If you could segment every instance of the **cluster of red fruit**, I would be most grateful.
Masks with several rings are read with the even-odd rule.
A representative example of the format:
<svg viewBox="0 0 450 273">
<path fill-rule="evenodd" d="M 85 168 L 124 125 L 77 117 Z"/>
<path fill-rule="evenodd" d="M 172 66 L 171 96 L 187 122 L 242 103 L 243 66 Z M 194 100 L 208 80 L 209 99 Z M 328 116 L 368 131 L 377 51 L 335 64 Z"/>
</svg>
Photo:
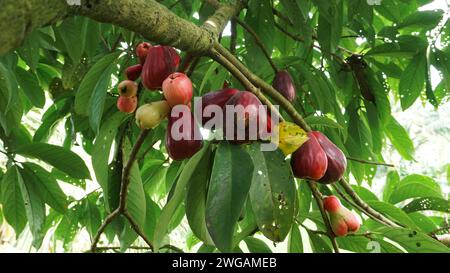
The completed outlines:
<svg viewBox="0 0 450 273">
<path fill-rule="evenodd" d="M 335 235 L 340 237 L 345 236 L 350 232 L 355 232 L 360 228 L 360 224 L 356 216 L 349 210 L 342 205 L 339 200 L 336 196 L 329 196 L 323 199 L 323 203 L 324 209 L 327 211 L 330 218 L 330 222 L 332 230 Z"/>
<path fill-rule="evenodd" d="M 194 121 L 192 113 L 189 110 L 191 124 L 189 124 L 191 129 L 191 136 L 177 140 L 173 138 L 171 132 L 173 124 L 179 119 L 183 117 L 182 114 L 178 116 L 169 115 L 173 107 L 177 105 L 186 105 L 190 108 L 190 104 L 193 94 L 193 89 L 191 80 L 183 73 L 176 72 L 180 63 L 181 58 L 173 47 L 165 46 L 153 46 L 143 41 L 136 49 L 136 54 L 140 62 L 139 64 L 127 68 L 126 73 L 127 79 L 119 84 L 119 97 L 117 105 L 120 111 L 128 113 L 132 113 L 136 110 L 136 123 L 142 129 L 150 129 L 154 128 L 167 116 L 169 120 L 166 137 L 166 148 L 170 157 L 175 160 L 182 160 L 190 157 L 198 151 L 202 146 L 202 140 L 195 140 L 194 133 L 197 130 L 196 135 L 200 135 L 198 126 Z M 165 100 L 145 104 L 136 109 L 137 105 L 137 96 L 138 85 L 134 82 L 140 77 L 144 87 L 150 90 L 157 90 L 162 89 Z M 180 130 L 183 131 L 182 127 L 187 124 L 183 124 Z"/>
</svg>

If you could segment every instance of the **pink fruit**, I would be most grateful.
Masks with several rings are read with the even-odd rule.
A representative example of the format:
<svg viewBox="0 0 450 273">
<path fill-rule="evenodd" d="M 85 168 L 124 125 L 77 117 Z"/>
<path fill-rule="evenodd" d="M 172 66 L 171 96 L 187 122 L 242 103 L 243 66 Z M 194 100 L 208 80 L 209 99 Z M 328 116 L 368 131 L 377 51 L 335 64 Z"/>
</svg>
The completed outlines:
<svg viewBox="0 0 450 273">
<path fill-rule="evenodd" d="M 193 90 L 192 83 L 188 76 L 182 73 L 177 72 L 168 76 L 164 81 L 162 85 L 162 88 L 164 96 L 170 106 L 173 107 L 180 104 L 185 105 L 189 104 L 192 98 L 193 94 Z"/>
<path fill-rule="evenodd" d="M 275 89 L 281 93 L 285 98 L 291 102 L 295 100 L 296 94 L 294 83 L 290 74 L 286 70 L 282 70 L 282 71 L 277 72 L 272 85 Z"/>
<path fill-rule="evenodd" d="M 330 217 L 330 222 L 332 230 L 335 235 L 340 237 L 345 236 L 350 232 L 355 232 L 360 228 L 360 224 L 356 216 L 349 210 L 343 206 L 341 204 L 339 200 L 336 196 L 327 196 L 323 201 L 324 208 L 328 213 Z"/>
</svg>

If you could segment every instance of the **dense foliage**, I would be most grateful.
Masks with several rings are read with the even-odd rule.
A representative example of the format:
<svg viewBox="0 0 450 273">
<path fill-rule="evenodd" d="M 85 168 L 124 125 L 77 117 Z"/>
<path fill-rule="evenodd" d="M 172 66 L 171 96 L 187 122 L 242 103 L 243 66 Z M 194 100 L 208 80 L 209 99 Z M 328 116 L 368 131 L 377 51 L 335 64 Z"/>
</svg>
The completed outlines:
<svg viewBox="0 0 450 273">
<path fill-rule="evenodd" d="M 135 245 L 145 245 L 127 218 L 131 217 L 137 227 L 150 242 L 153 251 L 241 251 L 243 241 L 251 253 L 272 251 L 260 235 L 274 242 L 287 241 L 287 252 L 304 252 L 310 246 L 313 252 L 333 252 L 333 239 L 341 250 L 357 252 L 448 252 L 448 248 L 436 238 L 449 230 L 445 217 L 450 211 L 450 204 L 439 183 L 432 178 L 419 174 L 400 175 L 395 169 L 371 163 L 384 161 L 382 150 L 391 146 L 406 160 L 414 160 L 414 144 L 407 132 L 391 113 L 391 105 L 400 104 L 404 111 L 419 100 L 437 107 L 450 98 L 450 24 L 444 10 L 418 11 L 430 0 L 382 0 L 380 5 L 372 5 L 365 0 L 330 0 L 264 1 L 250 0 L 246 7 L 219 38 L 221 44 L 242 61 L 249 70 L 269 84 L 274 80 L 276 70 L 287 70 L 293 78 L 297 92 L 293 105 L 311 127 L 324 133 L 350 158 L 345 176 L 361 200 L 396 225 L 391 226 L 367 216 L 340 184 L 309 186 L 308 182 L 293 177 L 291 168 L 281 151 L 261 152 L 257 141 L 249 145 L 234 145 L 227 142 L 205 142 L 202 149 L 191 158 L 183 161 L 170 161 L 164 144 L 167 120 L 149 132 L 131 167 L 126 209 L 128 214 L 116 217 L 101 235 L 99 246 L 119 246 L 122 252 Z M 133 52 L 143 38 L 131 30 L 76 15 L 33 31 L 19 48 L 0 57 L 0 150 L 5 160 L 0 169 L 0 223 L 7 221 L 18 237 L 27 227 L 32 232 L 34 249 L 39 249 L 46 234 L 69 250 L 75 237 L 84 229 L 94 242 L 103 220 L 118 207 L 124 167 L 141 132 L 135 123 L 134 115 L 119 112 L 116 106 L 118 83 L 125 79 L 125 69 L 140 62 Z M 313 195 L 315 188 L 319 194 L 340 196 L 343 205 L 357 213 L 362 224 L 360 230 L 351 236 L 334 238 L 330 233 Z M 224 83 L 241 90 L 247 89 L 227 69 L 207 56 L 201 56 L 191 63 L 189 70 L 196 97 L 221 89 Z M 207 1 L 165 0 L 160 2 L 179 16 L 200 26 L 217 9 Z M 190 230 L 186 236 L 186 245 L 170 245 L 169 234 L 181 226 L 186 226 L 186 218 Z M 83 189 L 90 183 L 98 183 L 97 189 L 76 200 L 67 193 L 65 183 Z M 374 193 L 369 189 L 376 172 L 386 174 L 386 182 L 382 193 Z M 142 89 L 139 94 L 139 105 L 163 99 L 163 94 Z M 43 114 L 37 129 L 28 127 L 23 121 L 37 112 Z M 430 69 L 439 70 L 440 82 L 432 86 Z M 292 120 L 281 104 L 281 112 L 288 122 Z M 183 60 L 193 57 L 186 52 L 179 52 Z M 155 45 L 160 41 L 148 41 Z"/>
</svg>

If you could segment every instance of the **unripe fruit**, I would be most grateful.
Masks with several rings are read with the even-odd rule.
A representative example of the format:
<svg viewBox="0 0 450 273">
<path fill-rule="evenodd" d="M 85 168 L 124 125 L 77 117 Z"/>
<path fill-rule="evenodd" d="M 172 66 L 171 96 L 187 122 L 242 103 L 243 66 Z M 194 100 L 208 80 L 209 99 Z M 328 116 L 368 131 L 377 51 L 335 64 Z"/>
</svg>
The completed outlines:
<svg viewBox="0 0 450 273">
<path fill-rule="evenodd" d="M 316 137 L 316 138 L 327 156 L 328 165 L 327 170 L 325 174 L 318 182 L 324 183 L 326 184 L 335 182 L 342 178 L 342 177 L 345 172 L 347 163 L 345 155 L 343 154 L 341 150 L 324 135 L 321 132 L 315 131 L 311 133 Z"/>
<path fill-rule="evenodd" d="M 145 63 L 148 52 L 148 50 L 152 47 L 150 43 L 146 42 L 141 42 L 136 48 L 136 55 L 139 59 L 141 65 L 143 65 Z"/>
<path fill-rule="evenodd" d="M 286 70 L 282 70 L 282 71 L 277 72 L 272 85 L 275 89 L 281 93 L 285 98 L 291 102 L 295 100 L 296 94 L 296 92 L 294 84 L 291 75 Z"/>
<path fill-rule="evenodd" d="M 133 97 L 137 95 L 138 87 L 138 85 L 133 81 L 129 80 L 125 80 L 121 82 L 120 82 L 118 86 L 119 95 L 121 96 L 128 97 Z"/>
<path fill-rule="evenodd" d="M 185 105 L 189 104 L 192 98 L 193 94 L 193 90 L 192 83 L 188 76 L 182 73 L 177 72 L 168 76 L 164 81 L 162 87 L 163 93 L 165 98 L 170 106 L 173 107 L 180 104 Z"/>
<path fill-rule="evenodd" d="M 308 135 L 309 139 L 296 151 L 292 154 L 291 163 L 292 170 L 295 177 L 305 179 L 318 180 L 323 177 L 327 169 L 328 164 L 326 155 L 324 151 L 321 147 L 315 136 L 309 132 Z"/>
<path fill-rule="evenodd" d="M 117 103 L 117 107 L 119 110 L 120 111 L 126 113 L 132 113 L 136 110 L 138 102 L 136 96 L 131 97 L 119 96 Z"/>
<path fill-rule="evenodd" d="M 180 113 L 178 117 L 173 117 L 170 114 L 166 135 L 166 149 L 170 157 L 174 160 L 183 160 L 191 157 L 201 149 L 203 145 L 200 130 L 193 117 L 192 112 L 191 111 Z M 172 129 L 176 122 L 183 118 L 183 113 L 191 115 L 186 119 L 188 123 L 183 122 L 179 129 L 184 137 L 184 138 L 179 140 L 175 140 L 173 135 Z M 190 132 L 185 132 L 182 130 L 188 130 L 190 128 Z M 199 137 L 201 139 L 195 139 L 195 136 Z"/>
<path fill-rule="evenodd" d="M 145 62 L 141 76 L 142 81 L 145 87 L 150 90 L 153 90 L 161 88 L 163 82 L 168 76 L 176 71 L 179 65 L 180 61 L 180 57 L 174 48 L 169 46 L 152 46 L 148 51 L 147 57 Z"/>
<path fill-rule="evenodd" d="M 143 67 L 141 64 L 136 64 L 138 65 L 134 65 L 127 68 L 125 72 L 127 79 L 133 81 L 137 80 L 140 77 Z"/>
<path fill-rule="evenodd" d="M 328 213 L 330 217 L 330 222 L 333 233 L 337 236 L 346 236 L 350 232 L 356 232 L 359 228 L 360 224 L 357 218 L 351 211 L 346 208 L 342 206 L 339 200 L 336 196 L 327 196 L 323 201 L 324 208 Z"/>
<path fill-rule="evenodd" d="M 137 109 L 135 117 L 137 125 L 142 129 L 151 129 L 156 127 L 170 112 L 170 107 L 166 101 L 159 101 L 150 103 L 141 106 Z"/>
<path fill-rule="evenodd" d="M 213 105 L 217 105 L 221 108 L 223 108 L 227 101 L 233 96 L 239 92 L 239 90 L 231 88 L 226 88 L 221 90 L 213 92 L 210 92 L 206 94 L 202 97 L 202 114 L 207 106 Z M 203 117 L 203 114 L 202 117 L 202 125 L 203 125 L 207 122 L 215 116 L 209 117 Z"/>
</svg>

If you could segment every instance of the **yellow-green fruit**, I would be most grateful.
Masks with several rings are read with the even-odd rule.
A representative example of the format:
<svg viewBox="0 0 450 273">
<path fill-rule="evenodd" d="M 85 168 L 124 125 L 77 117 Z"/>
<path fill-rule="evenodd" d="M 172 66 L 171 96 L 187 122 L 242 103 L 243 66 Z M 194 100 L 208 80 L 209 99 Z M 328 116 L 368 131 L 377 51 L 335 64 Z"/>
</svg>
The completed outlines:
<svg viewBox="0 0 450 273">
<path fill-rule="evenodd" d="M 170 108 L 167 102 L 165 101 L 159 101 L 146 104 L 143 105 L 138 108 L 135 116 L 137 125 L 142 129 L 151 129 L 157 126 L 163 119 L 167 117 L 170 112 Z"/>
</svg>

